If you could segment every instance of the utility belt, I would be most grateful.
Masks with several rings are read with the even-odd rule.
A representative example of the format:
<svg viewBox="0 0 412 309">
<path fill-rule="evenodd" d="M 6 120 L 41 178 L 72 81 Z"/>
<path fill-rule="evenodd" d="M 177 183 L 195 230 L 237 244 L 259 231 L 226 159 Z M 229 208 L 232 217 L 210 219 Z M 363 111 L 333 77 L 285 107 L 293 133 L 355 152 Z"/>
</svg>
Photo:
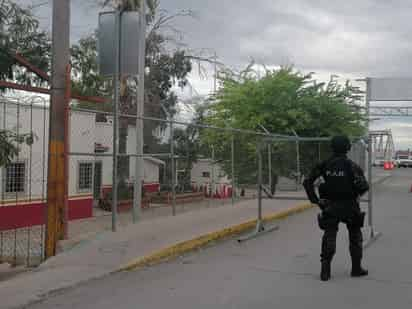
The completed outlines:
<svg viewBox="0 0 412 309">
<path fill-rule="evenodd" d="M 365 226 L 364 225 L 365 217 L 366 213 L 361 211 L 353 211 L 350 215 L 341 217 L 335 213 L 334 208 L 334 203 L 329 200 L 321 199 L 319 204 L 322 210 L 322 212 L 318 214 L 318 224 L 321 230 L 325 230 L 329 228 L 329 227 L 333 227 L 338 226 L 339 222 L 343 222 L 353 227 L 361 228 Z"/>
</svg>

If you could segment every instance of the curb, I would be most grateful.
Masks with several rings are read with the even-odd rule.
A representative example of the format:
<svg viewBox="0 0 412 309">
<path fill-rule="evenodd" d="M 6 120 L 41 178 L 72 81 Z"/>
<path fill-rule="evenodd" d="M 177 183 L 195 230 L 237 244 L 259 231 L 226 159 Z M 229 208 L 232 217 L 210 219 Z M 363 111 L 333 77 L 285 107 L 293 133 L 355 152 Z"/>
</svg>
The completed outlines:
<svg viewBox="0 0 412 309">
<path fill-rule="evenodd" d="M 385 176 L 373 182 L 372 181 L 372 185 L 378 185 L 383 183 L 387 180 L 392 177 L 392 175 L 389 175 Z"/>
<path fill-rule="evenodd" d="M 257 218 L 249 221 L 226 228 L 213 232 L 185 241 L 179 243 L 152 253 L 152 254 L 142 257 L 134 259 L 121 266 L 114 272 L 129 271 L 135 270 L 149 266 L 153 266 L 184 254 L 206 246 L 207 245 L 212 242 L 224 239 L 229 237 L 238 235 L 254 228 L 257 222 Z M 262 221 L 267 222 L 285 218 L 312 208 L 315 206 L 309 203 L 305 203 L 264 217 Z"/>
</svg>

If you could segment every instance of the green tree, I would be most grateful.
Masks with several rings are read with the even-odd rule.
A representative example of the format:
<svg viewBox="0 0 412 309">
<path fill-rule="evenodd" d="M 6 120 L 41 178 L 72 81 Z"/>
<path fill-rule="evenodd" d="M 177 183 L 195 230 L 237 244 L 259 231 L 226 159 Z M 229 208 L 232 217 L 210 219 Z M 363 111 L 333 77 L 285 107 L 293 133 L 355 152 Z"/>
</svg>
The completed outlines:
<svg viewBox="0 0 412 309">
<path fill-rule="evenodd" d="M 171 49 L 169 45 L 171 38 L 162 31 L 171 20 L 185 14 L 167 15 L 159 13 L 158 1 L 149 1 L 150 13 L 147 17 L 148 29 L 149 29 L 146 41 L 146 62 L 147 72 L 145 82 L 145 104 L 144 115 L 162 118 L 166 117 L 161 108 L 161 103 L 172 116 L 176 113 L 176 106 L 178 99 L 173 90 L 174 85 L 185 86 L 187 82 L 186 76 L 192 69 L 191 60 L 183 49 Z M 97 60 L 97 42 L 96 35 L 94 34 L 80 40 L 78 44 L 72 45 L 73 89 L 82 95 L 101 96 L 109 97 L 111 93 L 111 84 L 99 75 Z M 135 98 L 137 86 L 137 79 L 122 77 L 120 112 L 124 113 L 135 114 L 136 110 Z M 145 129 L 144 134 L 147 151 L 155 151 L 159 141 L 152 133 L 159 123 L 145 121 Z M 120 1 L 125 9 L 139 9 L 138 1 Z M 110 111 L 111 103 L 104 106 L 93 106 L 94 109 L 99 108 Z M 80 102 L 81 107 L 91 108 L 90 103 Z M 119 4 L 119 1 L 106 1 L 106 4 Z M 134 2 L 136 6 L 129 6 Z"/>
<path fill-rule="evenodd" d="M 184 171 L 184 172 L 180 174 L 179 182 L 179 186 L 184 190 L 190 190 L 191 186 L 191 171 L 194 163 L 197 159 L 199 145 L 197 137 L 196 128 L 190 126 L 186 128 L 176 128 L 174 131 L 175 154 L 178 158 L 176 161 L 177 170 Z"/>
<path fill-rule="evenodd" d="M 33 74 L 29 74 L 26 70 L 16 65 L 16 62 L 12 56 L 17 53 L 28 59 L 31 63 L 44 71 L 48 72 L 50 68 L 50 53 L 51 43 L 50 38 L 47 32 L 43 31 L 39 28 L 39 22 L 33 15 L 31 11 L 20 6 L 16 3 L 10 0 L 0 0 L 0 79 L 5 80 L 17 81 L 29 85 L 42 85 L 46 83 Z"/>
<path fill-rule="evenodd" d="M 12 57 L 17 53 L 23 56 L 36 66 L 45 71 L 49 71 L 49 62 L 50 40 L 48 34 L 40 29 L 38 20 L 34 17 L 29 9 L 23 8 L 13 1 L 7 0 L 0 0 L 0 80 L 16 81 L 24 84 L 33 85 L 41 85 L 46 83 L 32 74 L 28 74 L 26 70 L 16 65 L 16 60 Z M 33 141 L 34 135 L 31 133 L 18 135 L 14 132 L 7 130 L 0 130 L 0 167 L 8 164 L 18 154 L 20 145 L 25 144 L 30 145 Z M 6 91 L 0 88 L 0 92 Z"/>
<path fill-rule="evenodd" d="M 159 9 L 159 1 L 147 1 L 149 10 L 146 17 L 148 28 L 148 32 L 146 40 L 146 64 L 147 72 L 145 78 L 145 97 L 144 112 L 145 116 L 163 118 L 167 117 L 162 110 L 161 105 L 165 107 L 170 115 L 175 115 L 178 99 L 173 90 L 174 85 L 185 86 L 187 82 L 186 78 L 192 67 L 190 59 L 184 50 L 170 48 L 171 37 L 165 33 L 164 28 L 175 18 L 186 15 L 184 12 L 173 15 L 168 15 Z M 97 106 L 86 102 L 79 102 L 78 107 L 96 109 L 111 111 L 112 107 L 110 96 L 112 90 L 111 82 L 99 76 L 97 58 L 97 39 L 95 33 L 81 40 L 72 47 L 73 89 L 78 93 L 84 95 L 108 97 L 108 103 Z M 137 107 L 136 102 L 136 95 L 138 80 L 133 77 L 121 76 L 120 112 L 124 114 L 136 114 Z M 154 153 L 161 151 L 162 147 L 161 141 L 154 133 L 158 127 L 165 130 L 165 124 L 152 121 L 144 121 L 144 136 L 145 152 Z M 135 124 L 135 120 L 122 118 L 119 127 L 119 153 L 126 153 L 127 129 L 129 124 Z M 140 1 L 106 1 L 104 5 L 110 5 L 121 10 L 136 11 L 140 9 Z M 127 176 L 128 164 L 127 158 L 120 158 L 119 163 L 119 177 L 124 180 Z"/>
<path fill-rule="evenodd" d="M 293 135 L 292 128 L 301 137 L 324 137 L 336 134 L 347 134 L 351 136 L 360 136 L 364 133 L 363 118 L 356 108 L 356 104 L 360 98 L 357 90 L 348 83 L 342 86 L 332 79 L 327 83 L 316 84 L 312 79 L 312 75 L 304 75 L 288 67 L 266 72 L 265 76 L 259 79 L 253 72 L 250 66 L 240 74 L 236 75 L 230 72 L 220 74 L 221 87 L 215 98 L 215 102 L 209 106 L 206 120 L 209 124 L 260 131 L 260 124 L 275 134 Z M 258 141 L 257 137 L 252 135 L 236 134 L 236 144 L 235 159 L 237 167 L 237 183 L 256 183 L 256 149 Z M 273 144 L 273 174 L 288 176 L 296 167 L 295 154 L 295 142 L 278 142 Z M 230 145 L 231 133 L 208 130 L 201 135 L 203 143 L 214 145 L 217 157 L 223 158 L 223 166 L 226 173 L 230 176 Z M 302 171 L 306 172 L 317 159 L 317 143 L 302 143 L 301 150 L 303 157 Z"/>
<path fill-rule="evenodd" d="M 33 133 L 23 134 L 18 135 L 12 131 L 6 130 L 0 130 L 0 167 L 6 166 L 8 164 L 12 162 L 13 158 L 17 156 L 20 150 L 19 147 L 23 144 L 29 145 L 33 144 L 34 138 L 35 137 Z"/>
</svg>

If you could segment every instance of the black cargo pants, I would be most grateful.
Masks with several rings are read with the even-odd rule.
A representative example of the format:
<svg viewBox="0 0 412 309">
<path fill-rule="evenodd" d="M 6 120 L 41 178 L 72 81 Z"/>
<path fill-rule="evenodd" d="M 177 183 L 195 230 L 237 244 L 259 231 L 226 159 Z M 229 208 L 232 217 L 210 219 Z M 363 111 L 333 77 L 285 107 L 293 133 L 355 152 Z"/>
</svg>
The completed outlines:
<svg viewBox="0 0 412 309">
<path fill-rule="evenodd" d="M 336 250 L 336 241 L 339 223 L 345 223 L 347 227 L 349 235 L 349 249 L 352 261 L 359 262 L 361 261 L 363 254 L 363 239 L 361 229 L 363 226 L 364 215 L 360 210 L 359 204 L 355 201 L 341 201 L 337 202 L 331 202 L 329 206 L 322 212 L 322 215 L 319 219 L 319 224 L 324 233 L 322 240 L 321 255 L 321 262 L 330 262 L 334 257 Z"/>
</svg>

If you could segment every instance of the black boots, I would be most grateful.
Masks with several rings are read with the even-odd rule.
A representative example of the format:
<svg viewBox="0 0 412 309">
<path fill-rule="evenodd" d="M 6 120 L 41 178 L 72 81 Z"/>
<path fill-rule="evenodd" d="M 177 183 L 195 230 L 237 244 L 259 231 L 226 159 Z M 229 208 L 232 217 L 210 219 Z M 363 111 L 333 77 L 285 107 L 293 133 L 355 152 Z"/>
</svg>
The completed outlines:
<svg viewBox="0 0 412 309">
<path fill-rule="evenodd" d="M 361 260 L 355 259 L 357 260 L 352 260 L 352 267 L 351 276 L 354 277 L 363 277 L 368 275 L 368 271 L 362 268 L 361 264 Z"/>
<path fill-rule="evenodd" d="M 330 280 L 331 276 L 331 263 L 328 261 L 323 261 L 321 265 L 321 272 L 320 277 L 321 281 L 326 281 Z"/>
<path fill-rule="evenodd" d="M 354 261 L 352 265 L 351 277 L 363 277 L 368 275 L 368 271 L 367 270 L 362 268 L 361 265 L 360 261 Z M 327 261 L 323 261 L 321 265 L 321 270 L 320 277 L 321 281 L 329 281 L 331 277 L 331 263 Z"/>
<path fill-rule="evenodd" d="M 358 265 L 353 265 L 352 267 L 351 276 L 354 277 L 363 277 L 368 275 L 368 271 L 367 270 L 362 268 L 359 263 Z"/>
<path fill-rule="evenodd" d="M 357 269 L 352 269 L 351 274 L 352 277 L 363 277 L 368 275 L 368 271 L 364 269 L 361 267 Z"/>
</svg>

